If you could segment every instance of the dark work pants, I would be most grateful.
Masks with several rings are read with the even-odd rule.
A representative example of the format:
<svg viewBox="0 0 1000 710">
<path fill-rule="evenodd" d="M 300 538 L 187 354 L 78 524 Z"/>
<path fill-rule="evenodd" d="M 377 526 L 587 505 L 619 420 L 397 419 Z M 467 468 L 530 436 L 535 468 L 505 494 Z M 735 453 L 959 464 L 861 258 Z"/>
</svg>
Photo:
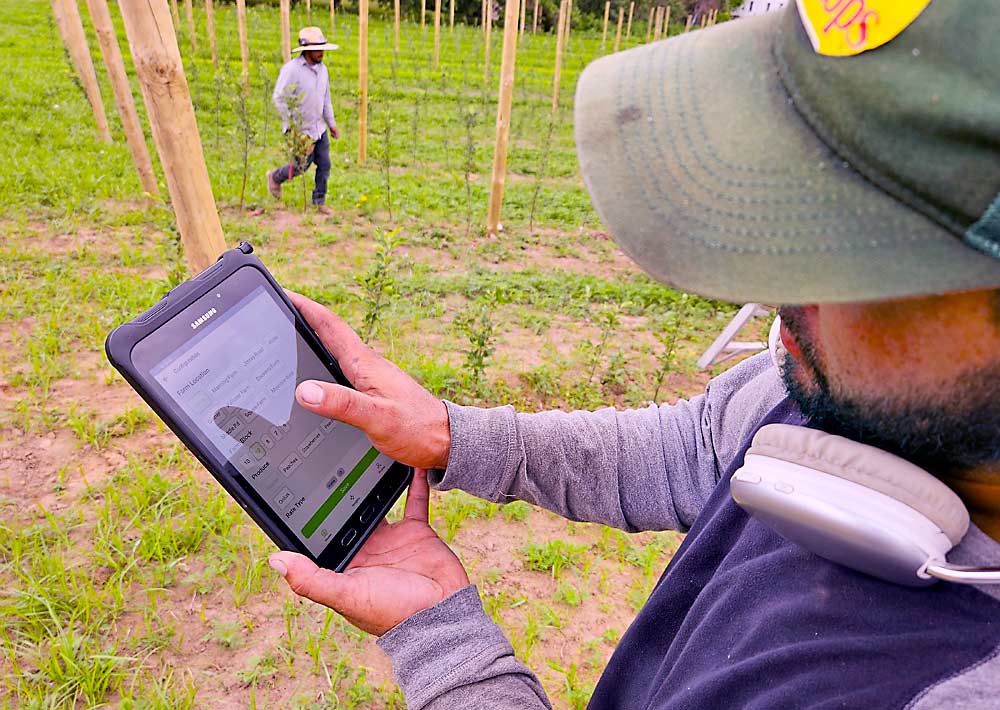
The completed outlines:
<svg viewBox="0 0 1000 710">
<path fill-rule="evenodd" d="M 316 164 L 315 185 L 312 195 L 312 204 L 321 205 L 325 203 L 329 175 L 331 168 L 329 131 L 325 131 L 319 140 L 314 143 L 314 147 L 311 153 L 300 160 L 279 167 L 273 173 L 274 180 L 279 184 L 305 173 L 312 164 Z"/>
</svg>

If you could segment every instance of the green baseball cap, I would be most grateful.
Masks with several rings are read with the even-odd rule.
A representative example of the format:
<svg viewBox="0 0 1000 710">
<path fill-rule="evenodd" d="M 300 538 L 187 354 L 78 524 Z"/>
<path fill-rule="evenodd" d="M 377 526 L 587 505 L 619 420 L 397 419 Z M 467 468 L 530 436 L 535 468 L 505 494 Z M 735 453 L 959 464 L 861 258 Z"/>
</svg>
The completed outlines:
<svg viewBox="0 0 1000 710">
<path fill-rule="evenodd" d="M 574 129 L 583 176 L 598 214 L 622 248 L 655 278 L 682 289 L 723 300 L 789 304 L 864 301 L 1000 287 L 1000 2 L 989 0 L 903 2 L 888 0 L 799 0 L 781 11 L 717 25 L 600 59 L 589 66 L 578 81 Z M 878 31 L 880 45 L 864 40 Z"/>
</svg>

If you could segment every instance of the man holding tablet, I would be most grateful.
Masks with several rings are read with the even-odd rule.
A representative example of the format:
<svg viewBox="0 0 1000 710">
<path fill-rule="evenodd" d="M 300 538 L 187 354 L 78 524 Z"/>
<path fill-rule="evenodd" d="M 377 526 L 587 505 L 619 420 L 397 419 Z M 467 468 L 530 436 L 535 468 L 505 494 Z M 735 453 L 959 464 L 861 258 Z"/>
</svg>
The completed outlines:
<svg viewBox="0 0 1000 710">
<path fill-rule="evenodd" d="M 767 353 L 747 360 L 712 382 L 704 395 L 672 405 L 620 412 L 515 414 L 511 408 L 479 409 L 440 402 L 393 365 L 367 349 L 343 322 L 303 296 L 292 301 L 338 360 L 357 391 L 319 381 L 302 382 L 295 395 L 306 410 L 360 427 L 383 454 L 418 469 L 401 523 L 381 524 L 344 574 L 323 570 L 299 554 L 276 552 L 269 561 L 297 593 L 333 608 L 359 627 L 380 636 L 410 708 L 547 708 L 545 692 L 486 614 L 461 564 L 427 524 L 428 482 L 498 501 L 527 500 L 575 520 L 595 521 L 628 530 L 679 529 L 689 534 L 610 661 L 591 702 L 594 707 L 693 708 L 744 707 L 993 707 L 1000 688 L 1000 593 L 995 585 L 939 583 L 926 589 L 895 584 L 830 561 L 782 537 L 731 499 L 730 483 L 765 424 L 836 433 L 838 445 L 905 459 L 893 475 L 876 469 L 873 484 L 935 517 L 945 498 L 918 485 L 906 467 L 920 466 L 958 495 L 971 516 L 947 557 L 950 563 L 983 569 L 1000 565 L 1000 91 L 1000 43 L 995 42 L 1000 6 L 987 0 L 953 3 L 801 0 L 779 13 L 727 23 L 601 59 L 581 76 L 576 103 L 576 135 L 584 178 L 601 218 L 627 253 L 667 284 L 716 298 L 781 304 L 785 356 L 780 366 Z M 839 462 L 848 473 L 865 468 L 864 456 Z"/>
</svg>

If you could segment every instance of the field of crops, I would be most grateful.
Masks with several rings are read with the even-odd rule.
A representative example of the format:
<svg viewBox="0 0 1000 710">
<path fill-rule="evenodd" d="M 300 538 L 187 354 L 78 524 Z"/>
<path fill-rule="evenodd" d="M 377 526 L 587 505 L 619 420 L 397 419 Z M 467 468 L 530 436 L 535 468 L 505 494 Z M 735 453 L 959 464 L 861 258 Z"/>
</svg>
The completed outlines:
<svg viewBox="0 0 1000 710">
<path fill-rule="evenodd" d="M 44 0 L 25 0 L 0 6 L 0 151 L 6 164 L 0 174 L 0 707 L 259 708 L 402 707 L 387 661 L 371 639 L 330 612 L 294 597 L 265 563 L 272 545 L 107 364 L 101 345 L 111 327 L 146 308 L 187 275 L 170 205 L 144 201 L 117 121 L 95 43 L 92 47 L 116 142 L 102 145 Z M 342 50 L 327 55 L 341 140 L 334 144 L 328 218 L 306 209 L 301 181 L 286 185 L 287 203 L 279 206 L 266 192 L 263 171 L 288 160 L 270 94 L 281 62 L 277 8 L 253 5 L 249 14 L 251 90 L 242 95 L 233 5 L 217 5 L 220 70 L 212 68 L 201 14 L 196 55 L 182 31 L 179 39 L 209 171 L 229 244 L 248 238 L 281 282 L 328 305 L 361 331 L 371 344 L 445 399 L 484 406 L 511 404 L 522 410 L 643 406 L 697 393 L 711 377 L 692 363 L 734 312 L 733 307 L 667 290 L 640 273 L 601 229 L 578 173 L 572 135 L 572 93 L 578 72 L 602 51 L 600 33 L 573 33 L 564 68 L 561 109 L 550 112 L 554 36 L 527 32 L 518 53 L 507 189 L 500 237 L 486 237 L 483 230 L 495 120 L 500 31 L 495 33 L 489 82 L 484 81 L 482 32 L 476 27 L 443 28 L 441 69 L 431 69 L 432 28 L 404 22 L 400 52 L 393 52 L 392 24 L 372 20 L 369 162 L 357 167 L 357 18 L 339 13 L 333 38 Z M 494 619 L 506 630 L 520 658 L 538 672 L 557 707 L 582 707 L 611 652 L 681 539 L 676 533 L 629 534 L 595 525 L 572 523 L 520 502 L 499 506 L 451 491 L 432 497 L 432 522 L 463 560 Z M 315 23 L 329 30 L 327 5 L 314 7 Z M 292 28 L 306 24 L 304 7 L 294 5 Z M 637 22 L 631 44 L 644 37 L 645 25 Z"/>
</svg>

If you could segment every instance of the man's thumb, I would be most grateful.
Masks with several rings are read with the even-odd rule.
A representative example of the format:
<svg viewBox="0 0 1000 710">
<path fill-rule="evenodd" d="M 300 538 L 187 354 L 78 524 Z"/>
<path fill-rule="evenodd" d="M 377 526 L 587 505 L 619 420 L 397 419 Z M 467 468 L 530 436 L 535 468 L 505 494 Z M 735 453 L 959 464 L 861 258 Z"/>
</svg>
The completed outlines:
<svg viewBox="0 0 1000 710">
<path fill-rule="evenodd" d="M 342 597 L 343 588 L 349 584 L 349 580 L 344 579 L 343 575 L 319 567 L 308 558 L 298 553 L 283 551 L 271 555 L 268 560 L 269 566 L 285 579 L 292 591 L 301 596 L 339 611 L 344 601 Z"/>
<path fill-rule="evenodd" d="M 377 421 L 374 402 L 371 397 L 350 388 L 336 384 L 309 380 L 299 384 L 296 390 L 297 401 L 308 410 L 329 418 L 339 420 L 368 432 Z"/>
</svg>

